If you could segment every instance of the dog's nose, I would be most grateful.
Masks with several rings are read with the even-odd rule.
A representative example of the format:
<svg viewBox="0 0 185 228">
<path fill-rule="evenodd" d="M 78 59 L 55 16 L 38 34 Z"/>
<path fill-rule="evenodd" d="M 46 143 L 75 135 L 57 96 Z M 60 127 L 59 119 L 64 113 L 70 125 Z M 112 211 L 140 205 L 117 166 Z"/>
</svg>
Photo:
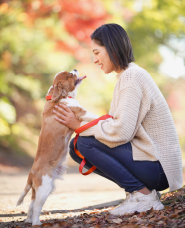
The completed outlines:
<svg viewBox="0 0 185 228">
<path fill-rule="evenodd" d="M 75 68 L 74 71 L 77 71 Z"/>
</svg>

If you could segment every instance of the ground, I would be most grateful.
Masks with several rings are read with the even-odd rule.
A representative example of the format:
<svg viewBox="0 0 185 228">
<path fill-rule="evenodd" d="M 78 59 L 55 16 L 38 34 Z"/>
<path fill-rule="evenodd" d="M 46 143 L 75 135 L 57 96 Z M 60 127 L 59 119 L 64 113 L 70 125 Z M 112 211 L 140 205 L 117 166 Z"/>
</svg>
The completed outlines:
<svg viewBox="0 0 185 228">
<path fill-rule="evenodd" d="M 164 193 L 162 196 L 162 202 L 165 206 L 165 210 L 159 211 L 155 211 L 151 210 L 146 212 L 130 214 L 118 217 L 110 215 L 107 211 L 124 200 L 126 193 L 115 184 L 95 174 L 91 174 L 88 176 L 83 176 L 78 173 L 78 167 L 69 167 L 67 172 L 64 176 L 64 180 L 56 180 L 56 189 L 53 194 L 51 194 L 44 206 L 40 218 L 43 223 L 42 227 L 52 227 L 56 228 L 60 227 L 71 228 L 69 227 L 76 228 L 91 227 L 92 228 L 107 227 L 111 228 L 116 227 L 143 227 L 185 227 L 185 187 L 177 191 L 170 193 Z M 18 199 L 23 190 L 27 180 L 28 170 L 12 168 L 12 169 L 4 167 L 0 172 L 0 227 L 4 228 L 15 227 L 31 227 L 31 224 L 25 224 L 24 221 L 26 217 L 30 200 L 30 192 L 25 198 L 24 204 L 16 208 L 15 206 Z"/>
</svg>

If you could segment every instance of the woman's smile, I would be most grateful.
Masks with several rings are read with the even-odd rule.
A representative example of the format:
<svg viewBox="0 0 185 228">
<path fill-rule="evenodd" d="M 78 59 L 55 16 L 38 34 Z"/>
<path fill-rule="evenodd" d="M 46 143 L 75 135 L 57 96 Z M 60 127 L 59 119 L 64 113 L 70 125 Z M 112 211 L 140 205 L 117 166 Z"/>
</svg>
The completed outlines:
<svg viewBox="0 0 185 228">
<path fill-rule="evenodd" d="M 103 64 L 97 64 L 100 65 L 101 70 L 103 68 Z"/>
</svg>

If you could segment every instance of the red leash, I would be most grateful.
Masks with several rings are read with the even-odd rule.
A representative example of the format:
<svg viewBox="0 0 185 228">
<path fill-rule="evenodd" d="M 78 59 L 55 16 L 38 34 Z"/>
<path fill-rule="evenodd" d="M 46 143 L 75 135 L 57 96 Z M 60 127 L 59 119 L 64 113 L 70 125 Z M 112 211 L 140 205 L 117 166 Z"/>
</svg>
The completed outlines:
<svg viewBox="0 0 185 228">
<path fill-rule="evenodd" d="M 88 172 L 82 173 L 83 168 L 86 163 L 86 160 L 85 159 L 81 154 L 76 148 L 76 144 L 80 133 L 89 128 L 97 124 L 100 120 L 104 120 L 109 118 L 113 118 L 113 116 L 107 114 L 105 115 L 104 115 L 84 125 L 75 130 L 76 135 L 74 139 L 74 150 L 77 155 L 81 158 L 83 159 L 81 163 L 79 168 L 79 172 L 84 175 L 87 175 L 93 172 L 96 168 L 97 167 L 93 166 L 87 171 Z"/>
</svg>

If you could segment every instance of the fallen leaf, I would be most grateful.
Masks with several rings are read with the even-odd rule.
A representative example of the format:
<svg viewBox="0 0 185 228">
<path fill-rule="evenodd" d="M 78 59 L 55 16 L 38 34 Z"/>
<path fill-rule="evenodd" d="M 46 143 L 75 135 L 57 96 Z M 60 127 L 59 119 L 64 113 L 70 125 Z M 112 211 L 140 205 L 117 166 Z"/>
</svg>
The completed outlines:
<svg viewBox="0 0 185 228">
<path fill-rule="evenodd" d="M 115 219 L 111 219 L 112 222 L 118 224 L 122 222 L 123 220 L 119 218 Z"/>
<path fill-rule="evenodd" d="M 147 215 L 147 218 L 151 218 L 155 215 L 154 214 L 151 214 Z"/>
<path fill-rule="evenodd" d="M 147 219 L 142 219 L 141 221 L 144 223 L 148 222 L 147 221 Z"/>
<path fill-rule="evenodd" d="M 99 212 L 94 211 L 92 212 L 88 213 L 90 214 L 97 214 Z"/>
<path fill-rule="evenodd" d="M 141 228 L 141 226 L 135 225 L 125 225 L 122 227 L 127 228 Z"/>
<path fill-rule="evenodd" d="M 51 223 L 43 223 L 42 226 L 45 227 L 52 227 L 53 224 Z"/>
<path fill-rule="evenodd" d="M 178 214 L 173 214 L 168 217 L 172 218 L 177 218 L 178 216 Z"/>
<path fill-rule="evenodd" d="M 89 224 L 96 221 L 98 219 L 94 217 L 91 218 L 85 221 L 85 223 Z"/>
<path fill-rule="evenodd" d="M 131 223 L 135 223 L 139 221 L 140 220 L 142 219 L 140 218 L 130 218 L 129 221 Z"/>
<path fill-rule="evenodd" d="M 174 209 L 172 207 L 168 206 L 164 206 L 166 211 L 167 210 Z"/>
<path fill-rule="evenodd" d="M 146 212 L 141 212 L 140 215 L 140 217 L 145 217 L 146 216 Z"/>
<path fill-rule="evenodd" d="M 149 221 L 152 222 L 156 221 L 156 218 L 150 218 Z"/>
<path fill-rule="evenodd" d="M 44 212 L 44 215 L 49 215 L 51 213 L 47 212 Z"/>
</svg>

